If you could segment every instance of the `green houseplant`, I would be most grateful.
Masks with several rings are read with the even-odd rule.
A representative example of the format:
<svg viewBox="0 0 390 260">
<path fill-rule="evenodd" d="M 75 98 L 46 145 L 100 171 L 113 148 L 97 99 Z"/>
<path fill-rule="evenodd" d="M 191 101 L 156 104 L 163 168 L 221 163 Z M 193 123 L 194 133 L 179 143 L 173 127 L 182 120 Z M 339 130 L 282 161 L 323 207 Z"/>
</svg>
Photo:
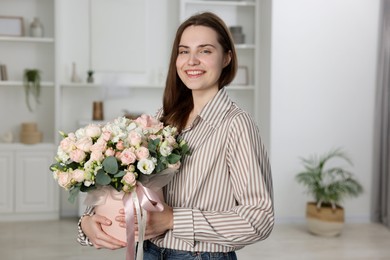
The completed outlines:
<svg viewBox="0 0 390 260">
<path fill-rule="evenodd" d="M 36 103 L 38 104 L 40 103 L 39 99 L 41 90 L 41 74 L 39 70 L 37 69 L 26 69 L 25 68 L 23 80 L 24 78 L 24 86 L 26 98 L 26 104 L 29 110 L 29 111 L 33 111 L 30 101 L 30 95 L 32 95 Z"/>
<path fill-rule="evenodd" d="M 309 158 L 301 158 L 304 168 L 304 170 L 296 175 L 296 180 L 301 184 L 307 188 L 307 192 L 314 198 L 314 201 L 308 202 L 306 209 L 306 215 L 309 231 L 317 235 L 330 236 L 334 236 L 340 234 L 344 223 L 344 209 L 340 203 L 347 197 L 356 197 L 363 192 L 363 186 L 354 178 L 353 173 L 338 165 L 342 161 L 352 166 L 352 162 L 342 149 L 337 148 L 321 156 L 314 155 Z"/>
</svg>

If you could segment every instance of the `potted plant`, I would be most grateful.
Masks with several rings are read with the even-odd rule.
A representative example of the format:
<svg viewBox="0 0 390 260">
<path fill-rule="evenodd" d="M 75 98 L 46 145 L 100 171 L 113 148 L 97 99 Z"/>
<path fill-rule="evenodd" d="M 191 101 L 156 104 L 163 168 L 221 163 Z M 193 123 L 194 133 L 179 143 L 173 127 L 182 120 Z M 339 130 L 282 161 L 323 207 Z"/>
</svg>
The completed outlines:
<svg viewBox="0 0 390 260">
<path fill-rule="evenodd" d="M 337 162 L 339 163 L 343 161 L 352 166 L 352 163 L 348 156 L 339 148 L 331 151 L 321 156 L 312 156 L 306 159 L 302 158 L 304 170 L 296 175 L 296 180 L 301 184 L 307 188 L 307 192 L 314 197 L 314 201 L 308 202 L 306 206 L 306 218 L 309 231 L 314 234 L 324 236 L 335 236 L 341 233 L 344 223 L 344 209 L 341 205 L 342 200 L 347 197 L 355 197 L 363 192 L 363 188 L 359 182 L 355 179 L 352 173 L 341 166 L 337 166 Z"/>
<path fill-rule="evenodd" d="M 40 103 L 39 99 L 40 95 L 41 85 L 40 86 L 41 80 L 40 71 L 37 69 L 25 69 L 24 74 L 24 86 L 26 97 L 26 103 L 29 110 L 29 111 L 33 111 L 32 107 L 30 103 L 30 94 L 32 95 L 36 103 Z"/>
</svg>

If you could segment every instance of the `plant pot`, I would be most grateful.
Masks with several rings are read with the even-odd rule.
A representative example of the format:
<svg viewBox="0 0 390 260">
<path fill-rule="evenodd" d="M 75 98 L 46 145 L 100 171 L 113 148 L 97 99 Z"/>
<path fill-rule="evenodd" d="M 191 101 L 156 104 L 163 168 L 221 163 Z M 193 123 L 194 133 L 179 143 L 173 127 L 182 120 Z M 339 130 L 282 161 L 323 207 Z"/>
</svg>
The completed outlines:
<svg viewBox="0 0 390 260">
<path fill-rule="evenodd" d="M 329 206 L 322 206 L 318 209 L 316 203 L 312 202 L 308 202 L 306 208 L 306 217 L 308 230 L 312 233 L 316 235 L 330 237 L 340 235 L 344 225 L 344 209 L 338 205 L 335 210 Z"/>
</svg>

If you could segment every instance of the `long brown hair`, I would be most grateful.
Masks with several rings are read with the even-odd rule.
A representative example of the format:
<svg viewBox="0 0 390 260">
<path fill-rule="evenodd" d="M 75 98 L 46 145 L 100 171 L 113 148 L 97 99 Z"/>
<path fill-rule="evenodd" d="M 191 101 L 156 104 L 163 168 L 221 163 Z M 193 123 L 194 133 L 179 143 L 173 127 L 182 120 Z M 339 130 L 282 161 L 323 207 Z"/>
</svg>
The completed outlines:
<svg viewBox="0 0 390 260">
<path fill-rule="evenodd" d="M 168 124 L 176 126 L 180 132 L 183 130 L 190 113 L 194 106 L 192 96 L 191 90 L 187 88 L 178 75 L 176 67 L 176 61 L 178 54 L 178 50 L 181 38 L 183 33 L 186 28 L 193 25 L 198 26 L 205 26 L 214 30 L 217 34 L 217 39 L 226 54 L 230 51 L 231 55 L 231 61 L 222 71 L 218 83 L 219 90 L 220 89 L 231 83 L 235 76 L 237 69 L 237 55 L 231 35 L 226 25 L 223 20 L 213 13 L 209 12 L 205 12 L 203 13 L 195 14 L 182 23 L 177 30 L 175 38 L 173 43 L 170 61 L 163 98 L 163 109 L 164 113 L 161 119 L 164 124 Z"/>
</svg>

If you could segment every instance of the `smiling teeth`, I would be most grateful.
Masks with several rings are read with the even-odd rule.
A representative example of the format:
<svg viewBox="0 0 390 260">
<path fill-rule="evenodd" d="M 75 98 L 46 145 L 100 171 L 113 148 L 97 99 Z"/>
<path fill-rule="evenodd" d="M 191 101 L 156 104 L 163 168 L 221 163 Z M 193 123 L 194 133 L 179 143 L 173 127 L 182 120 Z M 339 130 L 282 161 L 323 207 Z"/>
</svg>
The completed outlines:
<svg viewBox="0 0 390 260">
<path fill-rule="evenodd" d="M 187 71 L 187 74 L 192 75 L 198 75 L 203 73 L 200 71 Z"/>
</svg>

